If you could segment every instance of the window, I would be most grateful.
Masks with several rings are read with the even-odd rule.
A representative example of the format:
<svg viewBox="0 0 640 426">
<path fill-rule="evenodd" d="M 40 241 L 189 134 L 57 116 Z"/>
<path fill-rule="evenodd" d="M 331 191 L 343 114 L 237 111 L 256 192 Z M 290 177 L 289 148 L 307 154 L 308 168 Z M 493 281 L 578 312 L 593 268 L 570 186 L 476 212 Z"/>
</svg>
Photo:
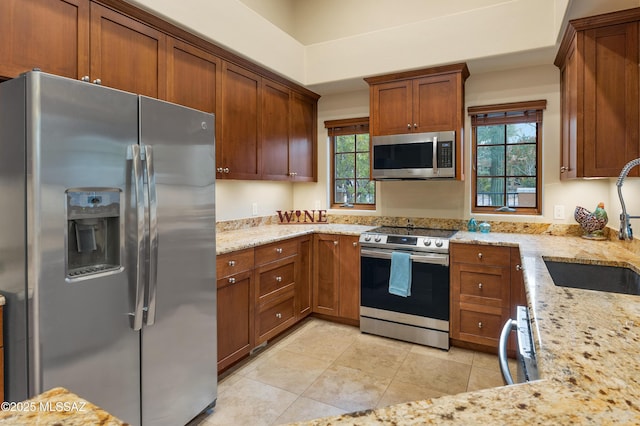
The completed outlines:
<svg viewBox="0 0 640 426">
<path fill-rule="evenodd" d="M 346 208 L 375 209 L 375 182 L 370 179 L 370 169 L 371 165 L 370 152 L 369 117 L 351 119 L 326 121 L 325 126 L 328 130 L 331 148 L 331 186 L 332 190 L 331 201 L 332 208 Z"/>
<path fill-rule="evenodd" d="M 472 212 L 481 213 L 496 213 L 541 214 L 541 165 L 542 113 L 546 106 L 546 100 L 471 107 L 467 108 L 471 118 L 473 155 L 472 162 Z"/>
</svg>

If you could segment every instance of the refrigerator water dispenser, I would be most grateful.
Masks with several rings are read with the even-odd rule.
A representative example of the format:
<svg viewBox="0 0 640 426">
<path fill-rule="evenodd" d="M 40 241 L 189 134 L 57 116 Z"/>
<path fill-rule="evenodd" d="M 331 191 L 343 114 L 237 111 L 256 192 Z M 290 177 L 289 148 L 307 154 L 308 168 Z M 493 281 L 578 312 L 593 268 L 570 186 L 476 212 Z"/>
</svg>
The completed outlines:
<svg viewBox="0 0 640 426">
<path fill-rule="evenodd" d="M 66 265 L 67 278 L 73 279 L 104 272 L 117 270 L 121 268 L 120 253 L 120 190 L 116 188 L 93 188 L 91 189 L 71 189 L 66 191 L 67 224 L 66 243 L 67 248 Z"/>
</svg>

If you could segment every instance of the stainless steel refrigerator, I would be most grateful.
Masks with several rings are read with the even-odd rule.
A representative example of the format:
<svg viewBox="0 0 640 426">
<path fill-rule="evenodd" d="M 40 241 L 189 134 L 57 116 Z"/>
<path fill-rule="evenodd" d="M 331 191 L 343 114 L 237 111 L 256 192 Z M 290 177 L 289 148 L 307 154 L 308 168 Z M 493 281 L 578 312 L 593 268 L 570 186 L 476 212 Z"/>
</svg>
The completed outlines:
<svg viewBox="0 0 640 426">
<path fill-rule="evenodd" d="M 56 386 L 64 387 L 132 424 L 180 426 L 216 403 L 217 388 L 214 182 L 214 115 L 93 84 L 32 71 L 0 85 L 0 291 L 6 298 L 4 330 L 6 400 L 20 401 Z"/>
</svg>

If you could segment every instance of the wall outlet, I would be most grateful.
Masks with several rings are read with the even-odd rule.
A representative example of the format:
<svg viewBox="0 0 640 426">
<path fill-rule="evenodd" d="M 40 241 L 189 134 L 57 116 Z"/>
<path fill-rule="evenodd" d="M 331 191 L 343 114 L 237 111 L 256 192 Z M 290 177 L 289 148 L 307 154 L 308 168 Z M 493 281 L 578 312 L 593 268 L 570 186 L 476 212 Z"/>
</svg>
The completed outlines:
<svg viewBox="0 0 640 426">
<path fill-rule="evenodd" d="M 253 216 L 257 216 L 258 214 L 258 204 L 257 202 L 253 202 L 252 205 L 252 214 Z"/>
<path fill-rule="evenodd" d="M 315 200 L 314 203 L 314 209 L 316 210 L 320 210 L 321 207 L 320 200 Z"/>
<path fill-rule="evenodd" d="M 565 209 L 564 205 L 554 205 L 554 212 L 553 210 L 554 219 L 558 220 L 562 220 L 565 219 Z"/>
</svg>

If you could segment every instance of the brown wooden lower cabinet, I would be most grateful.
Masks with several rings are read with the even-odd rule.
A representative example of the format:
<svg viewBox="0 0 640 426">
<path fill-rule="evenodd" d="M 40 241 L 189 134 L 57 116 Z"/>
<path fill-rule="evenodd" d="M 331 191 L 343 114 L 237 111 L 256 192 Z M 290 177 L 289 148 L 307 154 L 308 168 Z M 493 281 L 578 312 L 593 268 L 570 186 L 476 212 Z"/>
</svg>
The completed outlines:
<svg viewBox="0 0 640 426">
<path fill-rule="evenodd" d="M 217 331 L 218 353 L 218 371 L 222 370 L 249 354 L 254 345 L 254 273 L 253 269 L 254 259 L 254 249 L 249 249 L 241 251 L 218 256 L 216 261 L 218 277 L 217 284 Z"/>
<path fill-rule="evenodd" d="M 451 266 L 450 336 L 454 346 L 464 346 L 496 353 L 502 326 L 511 315 L 511 253 L 509 247 L 469 244 L 452 243 L 450 248 Z"/>
<path fill-rule="evenodd" d="M 341 319 L 354 324 L 359 323 L 360 289 L 360 266 L 358 236 L 323 234 L 315 234 L 314 239 L 314 272 L 313 295 L 313 312 Z"/>
</svg>

